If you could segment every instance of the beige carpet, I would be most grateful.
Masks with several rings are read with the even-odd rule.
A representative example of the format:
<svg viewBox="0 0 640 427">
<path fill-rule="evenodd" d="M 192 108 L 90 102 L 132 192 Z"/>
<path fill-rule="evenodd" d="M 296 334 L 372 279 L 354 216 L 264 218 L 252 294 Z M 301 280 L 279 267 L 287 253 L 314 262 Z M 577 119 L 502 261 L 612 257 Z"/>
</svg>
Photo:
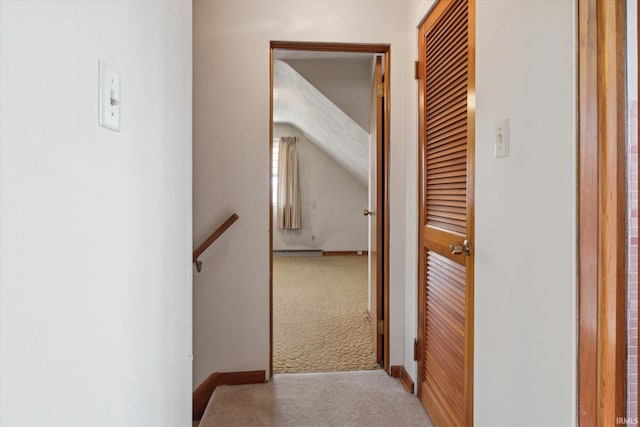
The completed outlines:
<svg viewBox="0 0 640 427">
<path fill-rule="evenodd" d="M 368 295 L 367 282 L 367 256 L 333 256 L 329 257 L 273 257 L 273 355 L 274 373 L 327 372 L 376 369 L 376 364 L 372 327 L 366 316 Z"/>
<path fill-rule="evenodd" d="M 434 427 L 416 397 L 406 392 L 399 382 L 380 370 L 355 372 L 275 375 L 271 383 L 234 386 L 221 386 L 216 389 L 206 409 L 199 427 L 392 427 Z"/>
</svg>

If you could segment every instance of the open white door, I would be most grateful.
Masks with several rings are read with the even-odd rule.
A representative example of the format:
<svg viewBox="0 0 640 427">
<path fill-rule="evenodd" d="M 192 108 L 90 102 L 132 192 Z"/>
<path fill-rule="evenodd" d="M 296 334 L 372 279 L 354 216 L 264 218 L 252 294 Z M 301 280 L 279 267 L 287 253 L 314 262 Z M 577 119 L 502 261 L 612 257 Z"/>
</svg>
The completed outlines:
<svg viewBox="0 0 640 427">
<path fill-rule="evenodd" d="M 379 214 L 383 212 L 382 200 L 383 188 L 382 174 L 377 169 L 382 166 L 383 156 L 383 105 L 382 76 L 382 56 L 377 56 L 375 60 L 374 73 L 372 83 L 372 107 L 370 125 L 370 149 L 369 188 L 369 207 L 365 212 L 369 217 L 369 280 L 370 310 L 372 319 L 374 339 L 376 343 L 376 359 L 378 364 L 382 365 L 384 360 L 384 330 L 382 326 L 384 321 L 383 298 L 383 286 L 382 257 L 383 239 L 377 238 L 382 235 L 384 223 Z"/>
</svg>

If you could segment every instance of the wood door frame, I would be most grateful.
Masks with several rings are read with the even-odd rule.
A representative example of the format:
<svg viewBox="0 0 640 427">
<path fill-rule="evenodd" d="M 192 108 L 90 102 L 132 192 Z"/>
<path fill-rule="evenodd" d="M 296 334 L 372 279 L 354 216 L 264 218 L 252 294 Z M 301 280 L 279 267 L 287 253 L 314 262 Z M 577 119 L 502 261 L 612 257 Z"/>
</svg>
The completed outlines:
<svg viewBox="0 0 640 427">
<path fill-rule="evenodd" d="M 390 178 L 390 86 L 391 78 L 390 74 L 391 48 L 389 44 L 366 44 L 311 42 L 279 41 L 271 41 L 269 61 L 270 65 L 269 130 L 269 166 L 272 165 L 272 153 L 271 146 L 273 139 L 273 71 L 274 49 L 335 52 L 370 53 L 384 55 L 384 78 L 383 82 L 384 96 L 384 124 L 383 159 L 378 159 L 377 168 L 377 181 L 382 173 L 383 188 L 383 195 L 377 194 L 378 201 L 382 198 L 383 206 L 383 236 L 378 236 L 378 242 L 383 241 L 383 254 L 382 261 L 379 256 L 377 261 L 382 263 L 382 290 L 384 297 L 384 370 L 388 373 L 390 372 L 389 353 L 389 264 L 390 208 L 389 190 Z M 273 378 L 273 211 L 271 199 L 272 190 L 271 167 L 269 169 L 269 265 L 269 377 Z"/>
<path fill-rule="evenodd" d="M 626 25 L 625 1 L 586 0 L 578 3 L 578 200 L 578 418 L 580 427 L 603 427 L 615 424 L 615 417 L 625 416 L 626 348 L 626 202 L 627 198 L 625 173 L 626 131 L 625 33 Z"/>
<path fill-rule="evenodd" d="M 383 193 L 384 184 L 383 177 L 378 171 L 378 162 L 384 158 L 384 144 L 385 138 L 384 131 L 385 127 L 384 106 L 384 92 L 382 95 L 378 94 L 378 83 L 384 84 L 384 72 L 382 69 L 383 60 L 381 56 L 376 56 L 374 66 L 374 80 L 372 90 L 372 97 L 375 101 L 376 133 L 376 160 L 375 195 L 376 193 L 375 208 L 376 214 L 384 211 L 384 198 L 377 195 Z M 375 322 L 372 332 L 375 332 L 376 364 L 384 366 L 385 360 L 390 358 L 384 355 L 389 353 L 385 348 L 385 336 L 388 332 L 379 335 L 377 329 L 377 321 L 388 319 L 384 311 L 384 298 L 385 294 L 383 287 L 379 286 L 380 280 L 385 280 L 377 278 L 383 278 L 385 269 L 382 262 L 377 261 L 381 252 L 384 255 L 387 251 L 384 250 L 384 242 L 379 240 L 380 235 L 385 235 L 384 228 L 384 213 L 382 217 L 383 221 L 379 221 L 380 217 L 376 217 L 376 250 L 376 298 L 375 302 L 376 308 L 376 314 L 375 319 L 369 316 L 371 322 Z M 371 233 L 371 227 L 369 223 L 369 233 Z M 371 275 L 369 270 L 369 282 L 371 279 Z M 369 285 L 369 292 L 371 292 L 371 285 Z M 369 164 L 371 167 L 371 158 Z M 371 194 L 370 188 L 368 193 Z"/>
<path fill-rule="evenodd" d="M 475 93 L 476 7 L 475 0 L 468 0 L 468 42 L 469 46 L 467 104 L 467 197 L 469 201 L 467 215 L 467 237 L 471 242 L 475 242 Z M 424 225 L 424 194 L 426 174 L 424 168 L 424 145 L 420 142 L 424 140 L 425 118 L 423 114 L 419 114 L 418 147 L 418 228 L 419 232 L 418 247 L 418 346 L 419 351 L 417 363 L 417 395 L 421 398 L 422 390 L 421 384 L 424 367 L 424 353 L 423 348 L 425 340 L 425 308 L 423 302 L 425 298 L 425 288 L 421 285 L 425 282 Z M 466 269 L 465 341 L 464 362 L 467 368 L 464 379 L 467 427 L 473 426 L 474 323 L 474 257 L 472 256 Z M 436 17 L 442 14 L 449 6 L 451 2 L 437 0 L 418 25 L 418 56 L 426 49 L 424 37 L 420 37 L 420 28 L 431 16 Z M 423 64 L 418 65 L 418 111 L 425 111 L 424 99 L 421 95 L 425 89 L 426 78 Z"/>
</svg>

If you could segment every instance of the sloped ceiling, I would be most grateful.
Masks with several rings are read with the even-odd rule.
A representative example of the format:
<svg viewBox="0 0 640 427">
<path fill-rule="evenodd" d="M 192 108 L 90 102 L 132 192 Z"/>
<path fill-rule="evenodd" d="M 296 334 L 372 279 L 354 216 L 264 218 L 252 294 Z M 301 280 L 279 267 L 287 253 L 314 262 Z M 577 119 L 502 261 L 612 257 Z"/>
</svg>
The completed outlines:
<svg viewBox="0 0 640 427">
<path fill-rule="evenodd" d="M 306 58 L 277 58 L 282 59 L 335 104 L 339 108 L 358 124 L 367 132 L 370 132 L 371 101 L 371 86 L 373 54 L 348 53 L 353 56 L 337 58 L 316 57 Z"/>
<path fill-rule="evenodd" d="M 369 134 L 322 93 L 311 84 L 287 63 L 281 60 L 275 60 L 273 64 L 273 98 L 274 102 L 273 119 L 274 123 L 287 123 L 298 128 L 314 143 L 332 157 L 363 184 L 368 185 L 368 175 Z"/>
</svg>

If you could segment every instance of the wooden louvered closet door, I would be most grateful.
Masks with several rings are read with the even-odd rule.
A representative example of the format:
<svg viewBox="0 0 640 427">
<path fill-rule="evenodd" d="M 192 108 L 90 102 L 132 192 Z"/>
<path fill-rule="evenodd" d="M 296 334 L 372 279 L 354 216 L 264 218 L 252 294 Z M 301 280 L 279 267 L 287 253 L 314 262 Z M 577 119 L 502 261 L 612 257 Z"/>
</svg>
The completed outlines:
<svg viewBox="0 0 640 427">
<path fill-rule="evenodd" d="M 419 28 L 419 64 L 420 225 L 419 318 L 419 397 L 437 427 L 473 425 L 473 278 L 473 200 L 474 98 L 475 41 L 473 20 L 475 5 L 474 0 L 441 0 L 431 10 Z"/>
</svg>

